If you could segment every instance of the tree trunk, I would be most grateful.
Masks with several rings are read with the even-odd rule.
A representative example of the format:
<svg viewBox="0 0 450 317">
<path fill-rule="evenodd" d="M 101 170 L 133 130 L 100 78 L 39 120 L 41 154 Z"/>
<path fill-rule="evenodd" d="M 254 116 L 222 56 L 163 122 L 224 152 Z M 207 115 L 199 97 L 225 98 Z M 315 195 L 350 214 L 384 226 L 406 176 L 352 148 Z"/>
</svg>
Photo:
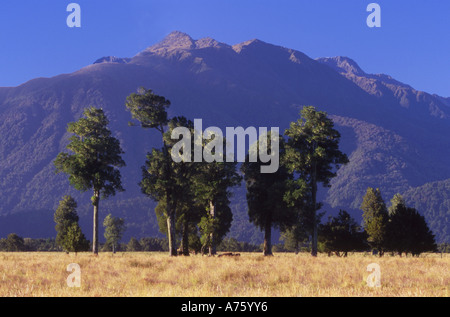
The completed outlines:
<svg viewBox="0 0 450 317">
<path fill-rule="evenodd" d="M 183 226 L 182 245 L 182 252 L 184 256 L 189 256 L 189 234 L 188 227 L 189 223 L 187 219 L 185 219 Z"/>
<path fill-rule="evenodd" d="M 317 192 L 317 163 L 314 157 L 317 146 L 313 140 L 311 158 L 312 156 L 311 177 L 311 189 L 312 193 L 311 197 L 313 222 L 313 226 L 311 251 L 311 255 L 315 257 L 317 256 L 318 229 L 316 210 L 317 208 L 317 196 L 316 198 Z"/>
<path fill-rule="evenodd" d="M 272 227 L 271 215 L 268 215 L 265 225 L 264 244 L 263 256 L 270 256 L 274 255 L 272 254 L 271 235 L 271 225 Z"/>
<path fill-rule="evenodd" d="M 99 203 L 100 197 L 99 199 L 100 194 L 98 190 L 94 190 L 93 205 L 94 205 L 93 220 L 93 254 L 98 255 L 99 244 L 98 237 L 98 221 Z"/>
<path fill-rule="evenodd" d="M 216 233 L 212 232 L 211 231 L 210 238 L 209 255 L 212 256 L 216 254 L 216 249 L 214 235 Z M 212 219 L 215 219 L 215 205 L 211 200 L 210 202 L 210 214 Z"/>
<path fill-rule="evenodd" d="M 177 251 L 175 237 L 175 211 L 170 201 L 172 194 L 170 190 L 168 190 L 166 200 L 167 216 L 168 214 L 167 223 L 168 234 L 169 246 L 169 256 L 177 256 Z M 163 152 L 165 159 L 169 162 L 171 159 L 167 145 L 164 138 L 164 127 L 161 123 L 160 130 L 162 138 L 163 146 Z M 165 179 L 170 181 L 171 175 L 171 169 L 169 164 L 166 164 L 165 173 Z"/>
<path fill-rule="evenodd" d="M 316 177 L 317 175 L 316 164 L 314 160 L 313 159 L 312 176 L 311 180 L 312 188 L 312 197 L 313 219 L 313 227 L 312 240 L 311 255 L 315 257 L 317 256 L 317 252 L 318 248 L 317 249 L 318 237 L 318 227 L 316 210 L 317 208 L 316 198 L 317 192 L 317 181 Z"/>
<path fill-rule="evenodd" d="M 173 211 L 172 210 L 168 210 L 167 227 L 168 231 L 169 249 L 169 256 L 177 256 L 177 251 L 175 237 L 175 216 Z"/>
</svg>

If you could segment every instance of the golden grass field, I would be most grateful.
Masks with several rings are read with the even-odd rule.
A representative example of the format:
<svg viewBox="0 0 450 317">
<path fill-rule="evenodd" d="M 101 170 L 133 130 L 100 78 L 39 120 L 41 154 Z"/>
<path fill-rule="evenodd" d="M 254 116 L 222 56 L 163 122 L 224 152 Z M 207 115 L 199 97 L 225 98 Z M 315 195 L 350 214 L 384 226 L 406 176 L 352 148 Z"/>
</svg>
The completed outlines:
<svg viewBox="0 0 450 317">
<path fill-rule="evenodd" d="M 0 297 L 26 296 L 53 297 L 91 296 L 110 297 L 259 297 L 306 297 L 317 296 L 350 297 L 355 296 L 448 297 L 450 285 L 450 255 L 426 254 L 418 258 L 406 257 L 379 257 L 361 254 L 350 254 L 348 258 L 329 257 L 320 254 L 316 259 L 307 254 L 275 253 L 274 257 L 264 257 L 260 254 L 242 253 L 240 257 L 210 257 L 197 255 L 170 258 L 166 253 L 149 252 L 125 253 L 101 253 L 97 256 L 87 253 L 72 254 L 58 253 L 41 253 L 0 253 Z M 368 287 L 366 280 L 368 275 L 367 266 L 372 263 L 379 263 L 381 271 L 381 287 Z M 71 273 L 66 270 L 69 263 L 78 263 L 81 269 L 81 287 L 68 287 L 67 278 Z"/>
</svg>

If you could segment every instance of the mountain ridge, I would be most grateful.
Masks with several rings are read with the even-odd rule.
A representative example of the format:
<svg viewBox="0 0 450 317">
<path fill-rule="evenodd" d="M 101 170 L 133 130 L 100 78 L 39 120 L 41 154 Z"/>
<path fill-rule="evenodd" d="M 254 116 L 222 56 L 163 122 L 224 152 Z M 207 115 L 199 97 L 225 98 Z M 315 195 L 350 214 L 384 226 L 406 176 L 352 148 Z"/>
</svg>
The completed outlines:
<svg viewBox="0 0 450 317">
<path fill-rule="evenodd" d="M 129 115 L 125 110 L 125 98 L 143 85 L 172 101 L 169 115 L 184 115 L 191 119 L 202 118 L 205 126 L 279 126 L 281 131 L 298 118 L 299 109 L 304 105 L 314 105 L 330 114 L 342 136 L 342 147 L 351 158 L 351 162 L 339 171 L 329 190 L 323 188 L 322 197 L 327 203 L 325 208 L 331 212 L 340 208 L 350 209 L 355 217 L 361 217 L 358 209 L 361 198 L 368 186 L 381 187 L 387 201 L 397 192 L 403 193 L 426 184 L 450 179 L 450 167 L 446 158 L 450 153 L 450 141 L 444 137 L 450 133 L 449 110 L 445 98 L 420 92 L 385 75 L 366 74 L 357 64 L 342 57 L 331 60 L 314 60 L 301 52 L 256 40 L 252 40 L 233 45 L 224 44 L 207 37 L 196 41 L 183 32 L 173 32 L 164 39 L 130 58 L 105 57 L 73 73 L 31 80 L 17 87 L 0 88 L 0 131 L 4 137 L 0 142 L 0 216 L 0 235 L 6 235 L 10 229 L 20 232 L 20 223 L 11 224 L 7 215 L 29 214 L 34 212 L 52 214 L 63 194 L 73 194 L 79 202 L 83 227 L 89 237 L 91 218 L 90 214 L 89 193 L 81 194 L 70 188 L 65 175 L 54 175 L 53 160 L 59 152 L 64 150 L 69 136 L 65 130 L 67 123 L 78 119 L 85 107 L 91 105 L 104 108 L 111 122 L 111 129 L 124 147 L 127 166 L 123 171 L 126 192 L 101 203 L 102 210 L 125 217 L 130 225 L 128 236 L 159 235 L 153 209 L 154 203 L 140 193 L 138 184 L 146 152 L 159 144 L 159 137 L 149 131 L 128 127 Z M 255 237 L 260 234 L 251 224 L 242 222 L 246 217 L 246 208 L 241 189 L 236 193 L 232 208 L 240 222 L 235 224 L 230 233 L 234 237 L 242 237 L 243 227 Z M 439 233 L 440 239 L 448 239 L 448 230 L 436 227 L 446 232 Z"/>
</svg>

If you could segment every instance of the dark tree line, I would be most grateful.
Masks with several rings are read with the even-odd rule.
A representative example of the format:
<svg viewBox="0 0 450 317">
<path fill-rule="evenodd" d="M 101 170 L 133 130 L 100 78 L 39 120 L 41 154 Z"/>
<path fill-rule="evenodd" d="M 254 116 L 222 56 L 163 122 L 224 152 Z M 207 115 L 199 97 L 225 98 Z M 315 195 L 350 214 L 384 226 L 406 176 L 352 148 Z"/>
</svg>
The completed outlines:
<svg viewBox="0 0 450 317">
<path fill-rule="evenodd" d="M 326 223 L 319 226 L 319 241 L 321 244 L 322 251 L 328 253 L 329 257 L 333 252 L 338 256 L 347 256 L 349 252 L 363 251 L 368 249 L 367 240 L 367 234 L 345 210 L 340 210 L 338 216 L 334 217 L 330 217 Z"/>
</svg>

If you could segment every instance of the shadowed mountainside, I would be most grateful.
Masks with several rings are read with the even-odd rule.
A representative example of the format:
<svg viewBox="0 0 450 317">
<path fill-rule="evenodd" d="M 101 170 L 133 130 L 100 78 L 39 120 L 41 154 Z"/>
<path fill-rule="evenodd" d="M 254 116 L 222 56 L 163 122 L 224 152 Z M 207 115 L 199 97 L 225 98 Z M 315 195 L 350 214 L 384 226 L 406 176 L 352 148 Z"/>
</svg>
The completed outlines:
<svg viewBox="0 0 450 317">
<path fill-rule="evenodd" d="M 109 212 L 126 219 L 129 228 L 124 237 L 156 236 L 158 231 L 153 202 L 141 194 L 138 185 L 146 152 L 160 145 L 159 137 L 155 132 L 127 126 L 131 116 L 125 109 L 125 98 L 143 85 L 173 102 L 168 114 L 203 119 L 203 127 L 252 126 L 280 127 L 281 132 L 297 117 L 302 105 L 312 105 L 329 113 L 342 135 L 342 148 L 349 156 L 351 162 L 340 170 L 330 189 L 322 191 L 326 210 L 348 209 L 358 220 L 361 214 L 357 210 L 367 187 L 380 187 L 386 202 L 396 193 L 410 193 L 426 184 L 450 179 L 450 114 L 449 99 L 419 91 L 388 76 L 367 74 L 351 59 L 344 57 L 313 59 L 298 51 L 254 40 L 232 46 L 207 38 L 196 40 L 181 32 L 173 32 L 160 42 L 130 58 L 104 57 L 74 73 L 32 80 L 18 87 L 0 88 L 0 230 L 1 237 L 13 232 L 26 237 L 55 236 L 52 220 L 54 210 L 64 194 L 72 194 L 78 201 L 83 231 L 91 237 L 91 218 L 90 193 L 80 194 L 70 187 L 66 175 L 54 175 L 53 159 L 65 148 L 69 136 L 66 132 L 67 123 L 77 120 L 86 106 L 102 107 L 110 120 L 110 128 L 121 142 L 127 166 L 121 170 L 126 191 L 108 200 L 100 202 L 101 220 Z M 260 232 L 247 222 L 245 195 L 240 188 L 233 199 L 234 222 L 230 236 L 254 242 L 260 241 Z M 425 216 L 436 232 L 440 241 L 449 240 L 449 229 L 434 225 L 448 220 L 450 208 L 442 209 L 447 199 L 437 192 L 431 196 L 440 212 L 426 212 Z M 417 204 L 417 195 L 406 195 L 408 203 Z"/>
</svg>

